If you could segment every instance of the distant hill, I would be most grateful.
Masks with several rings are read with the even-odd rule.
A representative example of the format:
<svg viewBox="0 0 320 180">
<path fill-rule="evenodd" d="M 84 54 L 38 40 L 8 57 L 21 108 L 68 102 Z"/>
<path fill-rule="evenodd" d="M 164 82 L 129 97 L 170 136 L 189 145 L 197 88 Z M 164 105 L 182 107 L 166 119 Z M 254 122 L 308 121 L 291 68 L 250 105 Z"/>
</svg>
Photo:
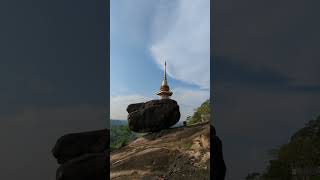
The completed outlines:
<svg viewBox="0 0 320 180">
<path fill-rule="evenodd" d="M 126 120 L 111 120 L 111 128 L 113 126 L 128 125 L 128 121 Z M 171 127 L 178 127 L 183 126 L 183 122 L 181 121 L 178 122 L 178 123 Z"/>
<path fill-rule="evenodd" d="M 114 125 L 111 127 L 110 134 L 110 150 L 112 151 L 126 145 L 131 141 L 132 141 L 141 136 L 139 133 L 136 133 L 130 130 L 127 124 L 121 124 L 121 121 L 119 122 L 116 121 L 118 125 Z"/>
<path fill-rule="evenodd" d="M 273 149 L 268 153 L 274 157 L 270 160 L 266 169 L 262 174 L 254 172 L 249 174 L 246 178 L 248 180 L 257 179 L 261 180 L 270 179 L 277 179 L 281 180 L 294 179 L 302 179 L 302 177 L 313 180 L 319 180 L 320 178 L 320 116 L 310 121 L 302 128 L 292 135 L 288 143 L 281 145 L 279 148 Z M 295 176 L 294 178 L 292 172 L 294 172 Z"/>
<path fill-rule="evenodd" d="M 126 120 L 113 120 L 111 119 L 110 123 L 111 127 L 114 126 L 124 125 L 128 125 L 128 121 Z"/>
<path fill-rule="evenodd" d="M 187 125 L 192 125 L 200 123 L 207 122 L 210 120 L 210 101 L 209 99 L 202 103 L 200 107 L 196 108 L 194 114 L 191 116 L 187 117 Z"/>
</svg>

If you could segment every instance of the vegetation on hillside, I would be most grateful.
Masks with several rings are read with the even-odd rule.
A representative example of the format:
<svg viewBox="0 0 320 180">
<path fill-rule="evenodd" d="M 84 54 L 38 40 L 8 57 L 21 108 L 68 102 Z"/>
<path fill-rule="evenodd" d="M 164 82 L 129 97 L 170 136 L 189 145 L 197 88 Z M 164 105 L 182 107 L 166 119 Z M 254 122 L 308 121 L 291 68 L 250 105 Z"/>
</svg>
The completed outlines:
<svg viewBox="0 0 320 180">
<path fill-rule="evenodd" d="M 110 131 L 110 150 L 112 151 L 126 145 L 131 141 L 141 136 L 141 134 L 132 132 L 129 128 L 128 125 L 119 125 L 117 126 L 112 126 L 111 130 Z"/>
<path fill-rule="evenodd" d="M 206 100 L 205 102 L 201 104 L 201 106 L 197 108 L 192 116 L 187 117 L 186 122 L 187 120 L 187 125 L 192 125 L 203 122 L 206 122 L 210 120 L 210 100 Z"/>
<path fill-rule="evenodd" d="M 267 179 L 274 179 L 285 180 L 292 179 L 293 173 L 298 171 L 300 172 L 295 174 L 300 177 L 303 176 L 312 176 L 313 179 L 320 179 L 320 174 L 308 175 L 304 175 L 307 173 L 313 171 L 318 171 L 319 174 L 320 172 L 320 116 L 315 119 L 308 122 L 305 127 L 299 130 L 293 135 L 288 143 L 283 145 L 276 149 L 271 150 L 270 153 L 273 157 L 273 159 L 269 161 L 266 171 L 258 178 L 262 180 Z M 257 177 L 248 176 L 246 180 L 252 179 Z"/>
</svg>

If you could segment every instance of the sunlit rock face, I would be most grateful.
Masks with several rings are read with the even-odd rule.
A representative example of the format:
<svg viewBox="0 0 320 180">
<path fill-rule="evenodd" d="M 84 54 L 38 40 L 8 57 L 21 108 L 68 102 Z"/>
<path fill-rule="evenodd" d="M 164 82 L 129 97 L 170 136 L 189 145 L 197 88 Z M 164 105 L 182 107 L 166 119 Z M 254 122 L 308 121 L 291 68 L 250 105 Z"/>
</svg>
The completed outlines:
<svg viewBox="0 0 320 180">
<path fill-rule="evenodd" d="M 129 113 L 128 118 L 128 122 L 130 130 L 136 132 L 143 133 L 150 132 L 154 132 L 166 129 L 176 124 L 179 120 L 181 115 L 180 113 L 179 106 L 175 100 L 169 99 L 162 99 L 160 100 L 152 100 L 145 103 L 141 103 L 131 104 L 127 107 L 127 112 Z"/>
<path fill-rule="evenodd" d="M 209 122 L 190 126 L 182 126 L 175 128 L 166 129 L 158 132 L 148 133 L 137 139 L 131 142 L 127 145 L 110 153 L 110 179 L 113 180 L 210 180 L 210 131 Z M 212 179 L 216 180 L 220 179 Z"/>
</svg>

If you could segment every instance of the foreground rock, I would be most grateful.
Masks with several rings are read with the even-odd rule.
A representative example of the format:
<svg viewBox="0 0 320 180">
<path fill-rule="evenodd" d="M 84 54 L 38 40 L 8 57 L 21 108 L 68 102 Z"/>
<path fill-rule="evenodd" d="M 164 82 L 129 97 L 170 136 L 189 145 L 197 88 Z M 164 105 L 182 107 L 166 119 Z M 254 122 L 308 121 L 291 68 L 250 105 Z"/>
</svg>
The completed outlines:
<svg viewBox="0 0 320 180">
<path fill-rule="evenodd" d="M 109 176 L 108 170 L 110 165 L 106 162 L 110 160 L 108 159 L 107 158 L 107 153 L 99 153 L 95 154 L 86 154 L 77 158 L 71 160 L 67 162 L 62 165 L 57 169 L 56 178 L 58 180 L 106 180 Z"/>
<path fill-rule="evenodd" d="M 88 132 L 68 134 L 63 136 L 59 138 L 55 146 L 52 151 L 53 155 L 57 159 L 58 163 L 63 164 L 57 169 L 56 178 L 58 180 L 106 180 L 109 176 L 109 158 L 108 154 L 109 146 L 109 130 L 106 129 L 102 130 Z"/>
<path fill-rule="evenodd" d="M 59 164 L 65 163 L 65 162 L 69 160 L 77 157 L 84 154 L 91 153 L 101 153 L 105 151 L 107 149 L 109 149 L 109 131 L 106 129 L 102 130 L 100 130 L 88 132 L 76 133 L 68 134 L 61 137 L 57 140 L 56 144 L 52 150 L 53 155 L 57 159 Z"/>
<path fill-rule="evenodd" d="M 155 100 L 149 101 L 145 103 L 130 104 L 127 108 L 127 112 L 129 113 L 128 118 L 128 122 L 130 130 L 141 133 L 150 132 L 154 132 L 169 128 L 174 125 L 179 121 L 180 117 L 179 106 L 175 100 L 169 99 L 163 99 L 161 100 Z"/>
<path fill-rule="evenodd" d="M 226 175 L 226 166 L 223 158 L 222 143 L 220 139 L 216 134 L 215 128 L 212 126 L 210 126 L 211 132 L 210 136 L 211 152 L 211 157 L 210 162 L 211 160 L 211 173 L 212 179 L 217 180 L 224 180 Z"/>
<path fill-rule="evenodd" d="M 143 179 L 147 180 L 160 179 L 196 179 L 203 180 L 210 179 L 210 127 L 208 123 L 198 125 L 168 129 L 144 135 L 144 136 L 115 151 L 111 152 L 110 157 L 110 177 L 114 180 L 138 180 Z"/>
</svg>

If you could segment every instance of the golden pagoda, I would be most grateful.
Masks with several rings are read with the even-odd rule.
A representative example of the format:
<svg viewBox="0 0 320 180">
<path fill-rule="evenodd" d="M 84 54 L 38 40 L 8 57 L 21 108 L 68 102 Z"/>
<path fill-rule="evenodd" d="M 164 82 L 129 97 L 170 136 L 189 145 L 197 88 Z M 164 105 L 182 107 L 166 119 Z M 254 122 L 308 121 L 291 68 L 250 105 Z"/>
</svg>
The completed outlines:
<svg viewBox="0 0 320 180">
<path fill-rule="evenodd" d="M 160 99 L 169 99 L 172 94 L 173 94 L 170 90 L 169 86 L 167 82 L 166 69 L 166 61 L 165 64 L 164 75 L 163 80 L 160 88 L 160 92 L 159 92 L 156 94 L 160 96 Z"/>
</svg>

